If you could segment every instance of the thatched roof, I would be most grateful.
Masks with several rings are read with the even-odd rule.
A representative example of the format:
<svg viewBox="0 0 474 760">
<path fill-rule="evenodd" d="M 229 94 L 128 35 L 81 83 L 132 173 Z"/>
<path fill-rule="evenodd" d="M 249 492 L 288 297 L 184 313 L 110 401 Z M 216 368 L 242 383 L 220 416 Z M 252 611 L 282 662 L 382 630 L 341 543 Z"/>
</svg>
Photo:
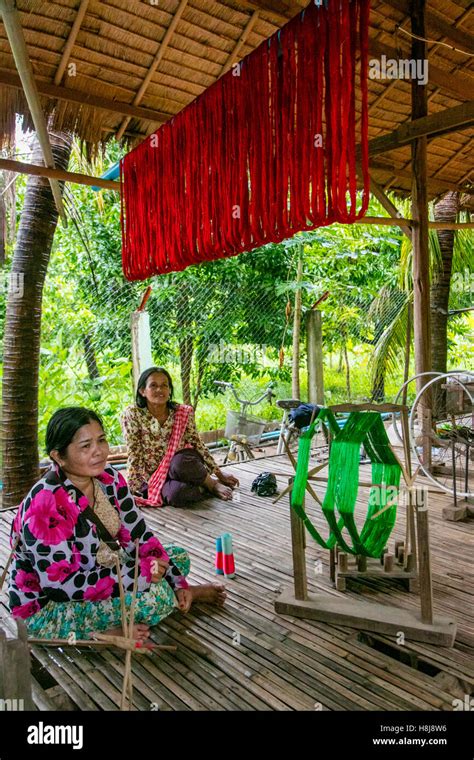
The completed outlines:
<svg viewBox="0 0 474 760">
<path fill-rule="evenodd" d="M 25 37 L 45 112 L 52 115 L 55 128 L 70 129 L 94 149 L 119 131 L 132 146 L 178 112 L 214 82 L 232 64 L 250 52 L 309 3 L 305 0 L 60 0 L 17 0 Z M 469 0 L 434 0 L 428 3 L 427 37 L 447 44 L 429 43 L 429 115 L 467 104 L 474 89 L 474 59 L 447 46 L 473 52 L 474 14 Z M 429 137 L 428 153 L 429 193 L 430 198 L 449 189 L 472 187 L 472 128 L 464 128 L 471 122 L 463 110 L 452 115 L 463 128 Z M 372 0 L 369 55 L 379 59 L 381 55 L 410 58 L 411 39 L 396 27 L 409 30 L 408 0 Z M 410 81 L 371 79 L 369 83 L 370 122 L 369 133 L 370 140 L 390 133 L 409 122 L 411 109 Z M 15 113 L 24 114 L 26 126 L 31 123 L 6 34 L 0 22 L 0 143 L 8 147 L 14 133 Z M 371 145 L 372 175 L 379 184 L 407 195 L 411 188 L 410 145 L 407 141 L 402 147 Z"/>
</svg>

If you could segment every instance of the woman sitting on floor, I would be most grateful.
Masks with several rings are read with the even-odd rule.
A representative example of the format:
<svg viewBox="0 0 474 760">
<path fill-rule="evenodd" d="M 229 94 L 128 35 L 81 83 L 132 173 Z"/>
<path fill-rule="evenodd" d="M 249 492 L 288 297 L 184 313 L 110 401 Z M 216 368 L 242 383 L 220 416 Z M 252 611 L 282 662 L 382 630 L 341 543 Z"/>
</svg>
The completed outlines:
<svg viewBox="0 0 474 760">
<path fill-rule="evenodd" d="M 179 507 L 185 507 L 200 500 L 210 492 L 225 500 L 232 499 L 232 489 L 240 484 L 233 475 L 224 475 L 200 438 L 195 425 L 193 407 L 172 402 L 173 386 L 169 373 L 163 368 L 153 367 L 143 372 L 139 379 L 135 404 L 126 409 L 121 420 L 123 432 L 128 448 L 128 483 L 133 493 L 137 494 L 139 504 L 149 506 L 160 506 L 164 503 Z"/>
<path fill-rule="evenodd" d="M 36 483 L 22 503 L 12 526 L 11 544 L 16 545 L 9 585 L 9 602 L 13 616 L 25 619 L 29 634 L 49 638 L 65 638 L 73 631 L 78 639 L 89 637 L 95 631 L 121 634 L 121 609 L 117 562 L 118 556 L 126 601 L 130 604 L 133 585 L 137 538 L 138 542 L 139 566 L 134 637 L 141 640 L 149 636 L 149 626 L 155 625 L 172 612 L 176 604 L 182 612 L 187 612 L 195 599 L 222 604 L 225 598 L 225 588 L 217 584 L 190 586 L 186 579 L 191 564 L 187 552 L 174 546 L 164 547 L 147 527 L 121 474 L 106 463 L 109 449 L 101 420 L 94 411 L 78 407 L 59 409 L 48 422 L 46 438 L 47 451 L 53 462 L 51 469 Z"/>
</svg>

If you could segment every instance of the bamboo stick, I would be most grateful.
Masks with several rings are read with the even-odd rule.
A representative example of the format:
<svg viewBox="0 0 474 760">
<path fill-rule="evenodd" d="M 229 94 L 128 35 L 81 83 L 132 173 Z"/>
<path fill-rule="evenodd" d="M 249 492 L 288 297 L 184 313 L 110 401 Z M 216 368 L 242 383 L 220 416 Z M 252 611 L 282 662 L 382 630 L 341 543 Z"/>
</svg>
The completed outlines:
<svg viewBox="0 0 474 760">
<path fill-rule="evenodd" d="M 130 611 L 128 635 L 131 640 L 133 638 L 133 634 L 135 615 L 136 598 L 137 594 L 138 580 L 139 554 L 139 540 L 135 539 L 135 561 L 133 586 L 132 599 Z M 133 687 L 131 669 L 131 651 L 127 651 L 126 658 L 126 673 L 128 680 L 128 689 L 129 709 L 130 711 L 132 707 L 133 691 Z"/>
<path fill-rule="evenodd" d="M 10 565 L 13 559 L 14 554 L 20 541 L 20 537 L 18 536 L 15 541 L 4 569 L 2 575 L 0 579 L 0 591 L 2 590 L 8 571 Z"/>
</svg>

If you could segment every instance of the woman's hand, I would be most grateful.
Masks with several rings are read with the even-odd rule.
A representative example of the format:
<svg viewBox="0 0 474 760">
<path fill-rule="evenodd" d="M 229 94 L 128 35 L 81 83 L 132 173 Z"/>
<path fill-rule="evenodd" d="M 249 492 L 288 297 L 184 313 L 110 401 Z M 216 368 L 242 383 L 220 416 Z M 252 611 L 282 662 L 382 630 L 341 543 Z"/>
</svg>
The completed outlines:
<svg viewBox="0 0 474 760">
<path fill-rule="evenodd" d="M 156 583 L 160 581 L 164 576 L 170 564 L 159 559 L 153 559 L 151 566 L 151 582 Z"/>
<path fill-rule="evenodd" d="M 188 588 L 189 589 L 180 589 L 175 592 L 178 603 L 179 610 L 184 613 L 188 612 L 191 606 L 193 599 L 192 591 Z"/>
<path fill-rule="evenodd" d="M 239 480 L 234 476 L 230 474 L 226 476 L 220 469 L 215 472 L 216 476 L 221 483 L 233 489 L 239 486 Z"/>
</svg>

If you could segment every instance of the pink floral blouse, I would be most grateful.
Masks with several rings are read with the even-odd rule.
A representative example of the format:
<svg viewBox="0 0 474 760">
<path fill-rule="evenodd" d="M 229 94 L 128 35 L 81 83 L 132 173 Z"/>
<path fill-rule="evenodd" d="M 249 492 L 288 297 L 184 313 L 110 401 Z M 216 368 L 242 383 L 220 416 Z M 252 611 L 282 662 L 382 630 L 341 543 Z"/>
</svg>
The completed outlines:
<svg viewBox="0 0 474 760">
<path fill-rule="evenodd" d="M 174 422 L 175 410 L 171 409 L 167 420 L 161 425 L 147 408 L 141 409 L 135 405 L 127 407 L 122 416 L 121 421 L 123 433 L 128 449 L 128 483 L 132 492 L 139 493 L 147 483 L 153 473 L 158 467 L 166 451 Z M 190 414 L 185 432 L 179 444 L 178 450 L 190 445 L 201 454 L 210 473 L 216 472 L 218 467 L 206 446 L 202 441 L 196 428 L 194 415 Z"/>
<path fill-rule="evenodd" d="M 9 583 L 9 604 L 13 616 L 25 619 L 40 611 L 48 602 L 90 601 L 95 602 L 119 595 L 119 585 L 116 567 L 103 567 L 96 561 L 100 543 L 96 526 L 82 514 L 90 502 L 67 478 L 63 480 L 58 467 L 52 467 L 41 480 L 36 483 L 20 506 L 12 526 L 11 544 L 18 542 L 13 559 Z M 139 559 L 138 592 L 147 591 L 151 585 L 153 562 L 158 558 L 170 563 L 164 578 L 174 591 L 188 587 L 187 581 L 173 564 L 161 543 L 148 528 L 122 475 L 108 465 L 96 479 L 106 498 L 117 512 L 120 522 L 117 540 L 122 548 L 121 575 L 125 591 L 132 591 L 135 565 L 135 539 L 139 541 Z"/>
</svg>

